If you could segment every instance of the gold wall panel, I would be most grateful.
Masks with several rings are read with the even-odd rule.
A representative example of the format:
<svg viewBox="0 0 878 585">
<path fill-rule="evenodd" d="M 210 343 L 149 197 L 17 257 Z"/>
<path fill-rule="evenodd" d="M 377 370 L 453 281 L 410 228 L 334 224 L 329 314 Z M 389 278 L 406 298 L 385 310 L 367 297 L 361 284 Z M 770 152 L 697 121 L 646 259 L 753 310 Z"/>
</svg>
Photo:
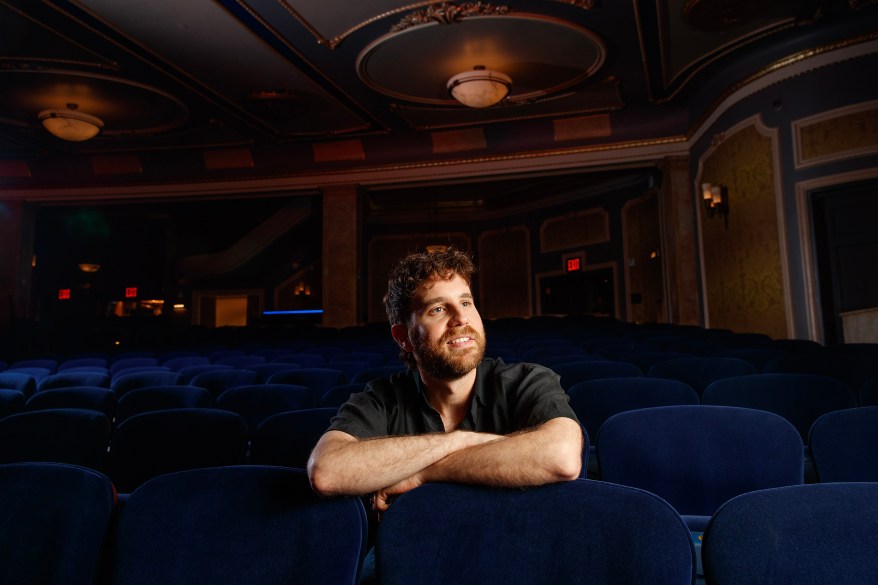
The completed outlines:
<svg viewBox="0 0 878 585">
<path fill-rule="evenodd" d="M 628 283 L 628 320 L 637 323 L 653 323 L 665 321 L 664 300 L 664 290 L 660 249 L 661 244 L 658 197 L 653 191 L 647 196 L 630 202 L 624 209 L 623 217 Z"/>
<path fill-rule="evenodd" d="M 478 260 L 480 265 L 479 280 L 481 288 L 480 301 L 480 312 L 483 318 L 488 319 L 504 317 L 528 316 L 532 314 L 531 306 L 530 269 L 530 240 L 529 231 L 524 227 L 515 227 L 508 229 L 485 232 L 479 238 Z"/>
<path fill-rule="evenodd" d="M 547 219 L 540 227 L 541 252 L 548 252 L 573 248 L 609 241 L 609 222 L 607 213 L 602 209 L 591 209 L 585 211 L 567 214 L 563 216 Z"/>
<path fill-rule="evenodd" d="M 797 163 L 801 165 L 825 159 L 843 158 L 847 155 L 867 151 L 871 152 L 878 151 L 878 105 L 874 104 L 870 108 L 830 117 L 821 117 L 819 121 L 805 122 L 796 126 L 800 148 L 800 157 Z"/>
<path fill-rule="evenodd" d="M 758 332 L 777 338 L 787 338 L 785 300 L 775 187 L 774 150 L 776 146 L 772 138 L 761 134 L 753 124 L 725 137 L 703 162 L 700 181 L 724 185 L 728 188 L 730 209 L 727 223 L 720 217 L 709 219 L 702 206 L 701 215 L 707 307 L 710 327 L 729 329 L 738 332 Z"/>
</svg>

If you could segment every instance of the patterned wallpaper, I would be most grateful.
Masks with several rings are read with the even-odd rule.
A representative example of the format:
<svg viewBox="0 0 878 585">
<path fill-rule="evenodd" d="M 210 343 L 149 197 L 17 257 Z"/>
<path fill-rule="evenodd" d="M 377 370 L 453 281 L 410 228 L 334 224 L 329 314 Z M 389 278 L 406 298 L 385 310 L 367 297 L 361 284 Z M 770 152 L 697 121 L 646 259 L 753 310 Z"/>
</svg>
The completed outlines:
<svg viewBox="0 0 878 585">
<path fill-rule="evenodd" d="M 720 217 L 708 218 L 702 206 L 701 212 L 707 307 L 710 327 L 729 329 L 738 332 L 764 333 L 776 338 L 788 337 L 775 190 L 774 141 L 751 124 L 718 139 L 714 150 L 703 160 L 700 181 L 724 185 L 728 188 L 730 208 L 727 225 Z"/>
</svg>

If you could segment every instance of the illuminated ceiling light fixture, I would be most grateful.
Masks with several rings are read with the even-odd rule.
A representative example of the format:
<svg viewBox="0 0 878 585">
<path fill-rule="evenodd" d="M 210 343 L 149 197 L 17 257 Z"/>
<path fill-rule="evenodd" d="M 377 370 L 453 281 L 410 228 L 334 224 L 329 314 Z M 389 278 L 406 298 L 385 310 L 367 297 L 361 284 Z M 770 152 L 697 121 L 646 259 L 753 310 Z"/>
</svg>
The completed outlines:
<svg viewBox="0 0 878 585">
<path fill-rule="evenodd" d="M 87 273 L 94 273 L 99 271 L 101 265 L 94 263 L 81 263 L 77 266 L 82 272 Z"/>
<path fill-rule="evenodd" d="M 500 72 L 486 70 L 484 66 L 478 65 L 473 70 L 457 74 L 447 81 L 447 88 L 453 98 L 464 105 L 474 108 L 484 108 L 498 103 L 508 95 L 512 81 L 510 77 Z"/>
<path fill-rule="evenodd" d="M 87 141 L 100 133 L 104 125 L 102 120 L 95 116 L 78 111 L 78 104 L 68 103 L 66 110 L 43 110 L 37 116 L 47 131 L 58 138 L 68 141 L 77 142 Z"/>
</svg>

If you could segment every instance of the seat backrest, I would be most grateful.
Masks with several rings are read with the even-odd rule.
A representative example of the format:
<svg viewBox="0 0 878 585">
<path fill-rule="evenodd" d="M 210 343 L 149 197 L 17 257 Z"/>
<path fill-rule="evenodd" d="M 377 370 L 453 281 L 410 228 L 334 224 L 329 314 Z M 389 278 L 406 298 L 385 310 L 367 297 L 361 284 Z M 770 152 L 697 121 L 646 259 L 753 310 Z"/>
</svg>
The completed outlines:
<svg viewBox="0 0 878 585">
<path fill-rule="evenodd" d="M 138 357 L 127 357 L 114 360 L 110 365 L 110 373 L 114 376 L 127 369 L 135 367 L 154 367 L 159 366 L 159 362 L 158 358 L 150 356 L 140 356 Z"/>
<path fill-rule="evenodd" d="M 249 366 L 267 363 L 268 360 L 263 355 L 248 354 L 243 355 L 237 355 L 220 358 L 214 361 L 214 363 L 222 365 L 230 365 L 237 369 L 244 369 Z"/>
<path fill-rule="evenodd" d="M 14 371 L 5 371 L 0 373 L 0 388 L 7 389 L 17 390 L 23 393 L 26 398 L 30 396 L 36 391 L 37 383 L 34 377 L 26 373 Z"/>
<path fill-rule="evenodd" d="M 188 385 L 195 376 L 204 372 L 210 371 L 233 370 L 234 368 L 229 365 L 208 364 L 206 365 L 201 365 L 187 366 L 177 370 L 181 375 L 179 383 L 182 384 Z"/>
<path fill-rule="evenodd" d="M 363 391 L 367 384 L 362 382 L 353 384 L 343 384 L 332 388 L 323 393 L 318 402 L 318 407 L 339 407 L 346 402 L 350 398 L 351 394 Z"/>
<path fill-rule="evenodd" d="M 19 585 L 90 585 L 96 581 L 102 549 L 115 503 L 115 495 L 112 484 L 106 476 L 94 470 L 66 464 L 30 462 L 0 465 L 0 548 L 0 582 Z"/>
<path fill-rule="evenodd" d="M 215 404 L 216 408 L 238 413 L 245 421 L 251 436 L 265 419 L 277 413 L 316 407 L 316 399 L 314 393 L 311 389 L 300 385 L 267 383 L 231 388 L 223 392 L 216 400 Z"/>
<path fill-rule="evenodd" d="M 878 505 L 878 483 L 828 483 L 774 488 L 740 495 L 722 506 L 710 520 L 703 535 L 702 558 L 706 581 L 714 585 L 775 585 L 779 583 L 853 585 L 878 582 Z"/>
<path fill-rule="evenodd" d="M 216 466 L 242 464 L 247 444 L 247 430 L 245 421 L 237 414 L 223 410 L 208 408 L 176 409 L 152 411 L 132 416 L 118 425 L 110 445 L 108 473 L 120 493 L 130 493 L 148 479 L 170 472 Z"/>
<path fill-rule="evenodd" d="M 831 377 L 813 374 L 781 373 L 767 373 L 750 376 L 725 378 L 711 383 L 705 390 L 702 400 L 703 404 L 731 406 L 758 409 L 776 413 L 790 421 L 797 429 L 801 435 L 803 444 L 807 444 L 808 434 L 812 424 L 823 414 L 832 411 L 857 406 L 856 394 L 847 384 Z"/>
<path fill-rule="evenodd" d="M 594 585 L 629 585 L 651 583 L 690 585 L 694 578 L 694 552 L 690 534 L 679 515 L 665 501 L 644 491 L 597 481 L 577 480 L 521 490 L 501 490 L 461 484 L 428 483 L 400 496 L 384 515 L 377 531 L 376 564 L 382 585 L 418 585 L 503 583 L 509 585 L 541 583 L 556 585 L 587 583 Z"/>
<path fill-rule="evenodd" d="M 257 373 L 251 370 L 243 369 L 232 369 L 228 370 L 211 370 L 200 373 L 190 379 L 189 385 L 205 388 L 210 393 L 214 400 L 226 390 L 233 387 L 249 385 L 256 383 L 257 377 Z"/>
<path fill-rule="evenodd" d="M 49 370 L 49 373 L 54 373 L 58 367 L 58 360 L 53 358 L 33 358 L 29 359 L 25 359 L 16 361 L 9 365 L 9 370 L 15 370 L 29 368 L 40 368 Z"/>
<path fill-rule="evenodd" d="M 691 387 L 677 380 L 639 377 L 628 377 L 591 380 L 580 382 L 569 388 L 567 392 L 570 397 L 570 405 L 591 438 L 597 438 L 601 425 L 611 416 L 617 413 L 640 408 L 676 405 L 696 405 L 700 403 L 699 397 Z"/>
<path fill-rule="evenodd" d="M 118 399 L 125 395 L 129 391 L 139 388 L 178 384 L 181 377 L 181 373 L 168 370 L 151 370 L 147 371 L 124 372 L 113 377 L 110 387 L 116 394 Z"/>
<path fill-rule="evenodd" d="M 789 355 L 772 359 L 766 363 L 763 372 L 768 373 L 804 373 L 828 376 L 842 381 L 852 388 L 858 389 L 867 381 L 878 376 L 878 362 L 874 355 L 850 353 L 823 351 Z"/>
<path fill-rule="evenodd" d="M 66 463 L 87 467 L 97 470 L 103 470 L 111 432 L 110 421 L 101 412 L 85 409 L 57 408 L 57 409 L 26 411 L 0 419 L 0 463 L 35 461 Z"/>
<path fill-rule="evenodd" d="M 81 357 L 68 359 L 60 363 L 58 367 L 58 372 L 75 368 L 102 368 L 108 372 L 109 371 L 107 358 L 101 357 Z"/>
<path fill-rule="evenodd" d="M 627 362 L 602 360 L 581 361 L 555 366 L 551 369 L 560 375 L 560 382 L 563 388 L 567 389 L 580 382 L 588 380 L 607 378 L 642 377 L 642 373 L 638 367 Z"/>
<path fill-rule="evenodd" d="M 292 363 L 297 364 L 301 367 L 305 368 L 316 367 L 322 367 L 325 363 L 324 356 L 316 353 L 300 353 L 290 353 L 276 356 L 271 359 L 271 363 Z"/>
<path fill-rule="evenodd" d="M 809 446 L 818 481 L 823 482 L 862 482 L 869 481 L 878 482 L 878 406 L 860 407 L 833 411 L 820 416 L 811 427 L 809 435 Z"/>
<path fill-rule="evenodd" d="M 116 403 L 116 395 L 109 388 L 93 386 L 73 386 L 40 391 L 35 394 L 27 401 L 25 410 L 40 410 L 62 408 L 86 409 L 99 411 L 109 420 L 113 420 Z"/>
<path fill-rule="evenodd" d="M 180 355 L 161 361 L 162 366 L 167 367 L 173 371 L 180 371 L 184 368 L 188 367 L 206 365 L 210 365 L 210 360 L 206 356 L 192 355 Z"/>
<path fill-rule="evenodd" d="M 405 371 L 405 366 L 401 363 L 397 365 L 389 365 L 376 368 L 371 368 L 360 372 L 350 380 L 350 383 L 366 383 L 379 378 L 390 376 L 396 373 Z"/>
<path fill-rule="evenodd" d="M 366 515 L 361 501 L 357 497 L 320 498 L 313 492 L 304 471 L 285 468 L 250 465 L 179 472 L 158 477 L 146 483 L 132 493 L 119 515 L 115 533 L 111 574 L 111 585 L 154 585 L 158 583 L 210 583 L 214 585 L 278 585 L 292 583 L 307 585 L 356 585 L 367 539 Z"/>
<path fill-rule="evenodd" d="M 278 372 L 272 375 L 268 378 L 268 382 L 274 384 L 291 384 L 305 386 L 311 389 L 318 397 L 328 390 L 334 387 L 348 382 L 347 377 L 342 370 L 328 367 L 322 368 L 299 368 Z"/>
<path fill-rule="evenodd" d="M 110 384 L 110 374 L 94 371 L 74 371 L 68 370 L 58 373 L 49 375 L 39 381 L 37 385 L 38 391 L 58 388 L 62 388 L 78 386 L 88 386 L 109 388 Z"/>
<path fill-rule="evenodd" d="M 116 425 L 135 415 L 150 411 L 183 408 L 209 408 L 213 406 L 214 402 L 208 391 L 200 387 L 185 385 L 171 385 L 167 386 L 157 386 L 135 389 L 125 394 L 118 400 L 115 418 Z"/>
<path fill-rule="evenodd" d="M 602 426 L 595 442 L 602 480 L 647 490 L 663 498 L 684 515 L 709 516 L 724 502 L 745 491 L 802 483 L 804 479 L 803 445 L 795 428 L 780 416 L 764 411 L 730 407 L 684 405 L 647 408 L 623 412 L 612 416 Z"/>
<path fill-rule="evenodd" d="M 749 361 L 736 358 L 699 356 L 695 357 L 681 358 L 657 362 L 649 368 L 648 376 L 680 380 L 688 384 L 701 396 L 705 388 L 713 381 L 724 378 L 758 374 L 755 368 Z"/>
<path fill-rule="evenodd" d="M 244 368 L 245 369 L 251 370 L 257 373 L 256 382 L 259 383 L 266 383 L 272 375 L 279 372 L 299 369 L 301 366 L 297 364 L 287 363 L 279 363 L 266 363 L 251 365 Z"/>
<path fill-rule="evenodd" d="M 24 393 L 18 390 L 4 388 L 0 388 L 0 418 L 21 412 L 25 409 L 27 399 L 25 397 Z"/>
<path fill-rule="evenodd" d="M 859 404 L 862 406 L 878 406 L 878 377 L 870 379 L 863 383 L 859 390 Z"/>
<path fill-rule="evenodd" d="M 297 468 L 306 468 L 310 454 L 319 439 L 329 426 L 331 420 L 337 412 L 337 408 L 314 408 L 278 413 L 267 418 L 257 427 L 252 439 L 251 452 L 251 462 L 255 464 L 276 465 Z"/>
</svg>

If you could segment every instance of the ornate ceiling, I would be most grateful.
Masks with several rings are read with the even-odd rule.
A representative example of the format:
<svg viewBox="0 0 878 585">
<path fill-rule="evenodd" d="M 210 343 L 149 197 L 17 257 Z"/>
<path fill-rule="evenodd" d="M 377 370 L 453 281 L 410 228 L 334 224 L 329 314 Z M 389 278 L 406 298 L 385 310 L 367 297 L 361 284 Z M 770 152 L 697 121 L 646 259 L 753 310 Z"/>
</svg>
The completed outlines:
<svg viewBox="0 0 878 585">
<path fill-rule="evenodd" d="M 684 139 L 730 87 L 788 57 L 831 44 L 863 42 L 876 34 L 876 3 L 862 0 L 620 0 L 511 0 L 507 2 L 402 2 L 391 0 L 153 0 L 146 2 L 110 0 L 0 0 L 0 189 L 45 191 L 62 187 L 204 181 L 221 172 L 220 178 L 279 177 L 404 165 L 418 167 L 462 159 L 475 160 L 623 143 L 647 143 Z M 497 106 L 475 110 L 456 103 L 445 89 L 449 77 L 477 66 L 501 71 L 513 79 L 509 96 Z M 44 109 L 65 109 L 69 104 L 104 121 L 103 133 L 83 143 L 64 142 L 47 133 L 36 116 Z"/>
</svg>

